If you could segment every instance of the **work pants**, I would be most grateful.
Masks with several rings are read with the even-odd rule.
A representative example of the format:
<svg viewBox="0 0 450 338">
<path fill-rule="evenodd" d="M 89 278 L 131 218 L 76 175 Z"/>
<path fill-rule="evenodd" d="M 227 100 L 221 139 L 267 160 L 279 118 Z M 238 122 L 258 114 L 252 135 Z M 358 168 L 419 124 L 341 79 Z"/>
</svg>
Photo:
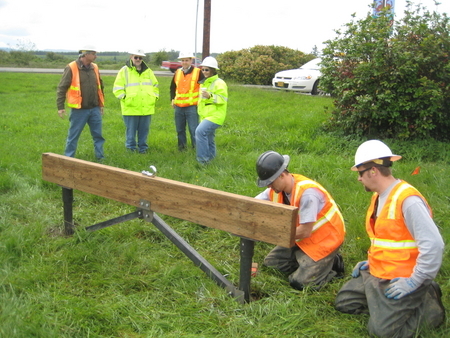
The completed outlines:
<svg viewBox="0 0 450 338">
<path fill-rule="evenodd" d="M 337 273 L 332 270 L 335 257 L 337 254 L 339 249 L 337 249 L 327 256 L 320 260 L 316 261 L 313 260 L 296 245 L 294 247 L 288 248 L 277 246 L 267 255 L 264 261 L 264 265 L 280 270 L 282 272 L 289 273 L 289 283 L 293 288 L 301 290 L 305 287 L 308 286 L 318 289 L 335 277 Z"/>
<path fill-rule="evenodd" d="M 192 147 L 195 148 L 195 132 L 197 127 L 199 123 L 199 117 L 197 111 L 197 106 L 195 105 L 193 106 L 181 107 L 175 106 L 174 114 L 175 119 L 175 123 L 178 141 L 178 150 L 184 150 L 187 146 L 186 124 L 188 126 L 191 142 Z"/>
<path fill-rule="evenodd" d="M 430 280 L 425 281 L 416 291 L 398 300 L 390 299 L 385 296 L 385 289 L 391 284 L 389 280 L 377 278 L 371 275 L 369 270 L 360 270 L 360 276 L 352 279 L 345 284 L 338 293 L 335 302 L 336 309 L 342 312 L 352 314 L 359 314 L 368 312 L 370 316 L 368 326 L 369 334 L 383 338 L 406 338 L 416 336 L 417 330 L 420 326 L 437 327 L 443 322 L 445 313 L 439 303 L 438 297 L 433 287 Z"/>
<path fill-rule="evenodd" d="M 196 145 L 197 155 L 197 161 L 203 164 L 205 164 L 214 159 L 216 155 L 215 134 L 216 129 L 221 126 L 217 124 L 205 119 L 198 126 L 195 132 Z"/>
<path fill-rule="evenodd" d="M 93 139 L 95 156 L 98 160 L 104 158 L 103 143 L 104 145 L 105 140 L 102 135 L 102 119 L 100 107 L 95 107 L 90 109 L 78 109 L 72 108 L 69 116 L 70 125 L 66 142 L 65 152 L 65 156 L 75 157 L 79 138 L 86 124 L 89 125 L 91 135 Z"/>
<path fill-rule="evenodd" d="M 132 151 L 136 151 L 136 145 L 139 152 L 144 153 L 147 151 L 148 147 L 147 141 L 151 122 L 151 115 L 139 116 L 132 116 L 124 115 L 123 117 L 126 128 L 126 140 L 125 145 L 128 150 Z M 135 141 L 137 137 L 137 142 Z"/>
</svg>

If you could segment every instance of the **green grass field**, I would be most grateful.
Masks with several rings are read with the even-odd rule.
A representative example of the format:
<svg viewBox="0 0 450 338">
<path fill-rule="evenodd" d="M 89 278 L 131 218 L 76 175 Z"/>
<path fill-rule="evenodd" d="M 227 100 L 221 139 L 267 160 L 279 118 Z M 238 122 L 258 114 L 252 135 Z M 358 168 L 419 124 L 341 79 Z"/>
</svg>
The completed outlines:
<svg viewBox="0 0 450 338">
<path fill-rule="evenodd" d="M 333 307 L 335 295 L 344 282 L 350 278 L 351 267 L 364 258 L 369 244 L 363 223 L 370 196 L 357 181 L 356 173 L 350 171 L 356 149 L 362 141 L 325 132 L 321 128 L 332 106 L 332 99 L 229 84 L 229 106 L 226 124 L 216 132 L 218 157 L 207 167 L 197 166 L 194 151 L 178 152 L 172 109 L 169 103 L 170 77 L 160 77 L 161 96 L 152 123 L 149 139 L 150 151 L 146 155 L 126 153 L 124 143 L 124 128 L 119 105 L 111 93 L 114 76 L 105 76 L 106 105 L 104 118 L 105 164 L 138 172 L 156 166 L 161 177 L 253 197 L 262 190 L 256 186 L 255 162 L 260 153 L 270 149 L 292 156 L 290 170 L 317 180 L 332 194 L 342 210 L 346 222 L 347 236 L 342 251 L 347 269 L 346 279 L 332 282 L 319 292 L 310 290 L 298 291 L 290 287 L 285 276 L 261 265 L 272 245 L 256 242 L 254 261 L 260 263 L 260 272 L 252 281 L 252 290 L 259 299 L 243 306 L 228 296 L 150 223 L 136 220 L 91 233 L 84 232 L 84 227 L 134 211 L 133 207 L 74 190 L 74 218 L 79 227 L 72 237 L 61 236 L 63 216 L 61 188 L 41 179 L 41 154 L 45 152 L 63 154 L 69 121 L 58 118 L 56 106 L 56 88 L 61 75 L 0 73 L 0 337 L 258 337 L 368 337 L 366 329 L 367 316 L 352 316 L 339 313 Z M 450 241 L 450 179 L 450 145 L 434 141 L 408 142 L 384 140 L 394 152 L 405 157 L 394 165 L 394 175 L 416 186 L 425 196 L 433 208 L 435 219 L 446 242 Z M 239 238 L 224 232 L 160 215 L 206 259 L 237 286 L 239 280 Z M 450 262 L 447 246 L 443 265 L 437 279 L 444 293 L 444 305 L 450 306 Z M 92 141 L 87 126 L 80 139 L 77 158 L 94 161 Z M 450 335 L 449 319 L 438 330 L 419 332 L 418 337 L 445 337 Z M 409 175 L 418 166 L 422 167 L 419 175 Z"/>
</svg>

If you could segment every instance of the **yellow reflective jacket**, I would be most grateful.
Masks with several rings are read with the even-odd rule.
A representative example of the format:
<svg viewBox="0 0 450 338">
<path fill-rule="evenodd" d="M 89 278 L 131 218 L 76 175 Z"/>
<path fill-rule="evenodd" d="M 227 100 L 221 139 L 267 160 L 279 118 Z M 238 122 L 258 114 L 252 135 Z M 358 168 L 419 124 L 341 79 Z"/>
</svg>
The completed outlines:
<svg viewBox="0 0 450 338">
<path fill-rule="evenodd" d="M 212 96 L 208 99 L 204 99 L 200 94 L 200 99 L 198 105 L 198 113 L 201 121 L 205 119 L 222 126 L 225 120 L 227 111 L 228 91 L 226 83 L 216 75 L 213 76 L 205 79 L 203 83 L 201 84 L 201 88 L 206 88 L 206 91 Z"/>
<path fill-rule="evenodd" d="M 120 100 L 122 113 L 123 115 L 138 116 L 151 115 L 155 113 L 155 106 L 156 102 L 159 98 L 159 91 L 158 82 L 152 70 L 146 66 L 144 62 L 142 62 L 143 71 L 139 73 L 130 60 L 129 60 L 126 65 L 119 70 L 113 86 L 113 94 Z"/>
</svg>

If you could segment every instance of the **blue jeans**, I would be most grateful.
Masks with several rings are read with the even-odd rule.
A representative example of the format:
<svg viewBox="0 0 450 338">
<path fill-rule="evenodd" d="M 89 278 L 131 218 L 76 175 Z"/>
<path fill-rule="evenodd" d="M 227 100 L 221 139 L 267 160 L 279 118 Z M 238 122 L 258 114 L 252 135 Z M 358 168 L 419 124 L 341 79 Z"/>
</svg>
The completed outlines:
<svg viewBox="0 0 450 338">
<path fill-rule="evenodd" d="M 214 159 L 216 155 L 215 134 L 216 129 L 221 126 L 210 121 L 205 119 L 198 126 L 195 133 L 196 143 L 197 161 L 204 164 Z"/>
<path fill-rule="evenodd" d="M 70 125 L 66 142 L 65 156 L 75 157 L 78 141 L 82 131 L 87 123 L 89 126 L 91 135 L 94 142 L 94 149 L 96 158 L 100 159 L 104 158 L 103 143 L 104 145 L 105 140 L 102 136 L 102 119 L 100 107 L 96 107 L 89 109 L 76 109 L 72 108 L 69 116 Z"/>
<path fill-rule="evenodd" d="M 188 125 L 191 141 L 192 147 L 196 148 L 195 147 L 195 131 L 199 123 L 198 121 L 199 119 L 197 111 L 197 106 L 193 106 L 181 107 L 175 106 L 175 124 L 177 133 L 178 141 L 178 146 L 179 150 L 183 150 L 187 147 L 186 124 Z"/>
<path fill-rule="evenodd" d="M 124 115 L 123 117 L 126 128 L 126 142 L 125 144 L 126 148 L 132 151 L 136 151 L 136 144 L 140 153 L 145 153 L 148 148 L 147 140 L 149 132 L 151 120 L 151 115 L 141 116 L 132 116 Z M 137 136 L 137 145 L 136 142 L 136 134 Z"/>
</svg>

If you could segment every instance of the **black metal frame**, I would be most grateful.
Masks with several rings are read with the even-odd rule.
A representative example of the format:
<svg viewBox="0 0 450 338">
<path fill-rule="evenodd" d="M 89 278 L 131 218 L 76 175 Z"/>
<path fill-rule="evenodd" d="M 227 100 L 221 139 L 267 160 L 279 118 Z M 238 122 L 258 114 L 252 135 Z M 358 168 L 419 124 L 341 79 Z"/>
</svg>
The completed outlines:
<svg viewBox="0 0 450 338">
<path fill-rule="evenodd" d="M 251 275 L 252 261 L 254 253 L 254 241 L 247 238 L 240 237 L 240 271 L 239 288 L 237 288 L 228 280 L 167 224 L 157 215 L 151 209 L 150 201 L 140 200 L 140 207 L 134 212 L 112 219 L 86 227 L 86 231 L 95 231 L 133 219 L 140 218 L 152 223 L 174 244 L 197 266 L 203 271 L 218 285 L 226 290 L 228 294 L 241 303 L 246 303 L 250 302 L 251 286 Z M 63 187 L 62 192 L 64 208 L 64 233 L 67 235 L 72 235 L 75 229 L 73 221 L 73 189 Z"/>
</svg>

